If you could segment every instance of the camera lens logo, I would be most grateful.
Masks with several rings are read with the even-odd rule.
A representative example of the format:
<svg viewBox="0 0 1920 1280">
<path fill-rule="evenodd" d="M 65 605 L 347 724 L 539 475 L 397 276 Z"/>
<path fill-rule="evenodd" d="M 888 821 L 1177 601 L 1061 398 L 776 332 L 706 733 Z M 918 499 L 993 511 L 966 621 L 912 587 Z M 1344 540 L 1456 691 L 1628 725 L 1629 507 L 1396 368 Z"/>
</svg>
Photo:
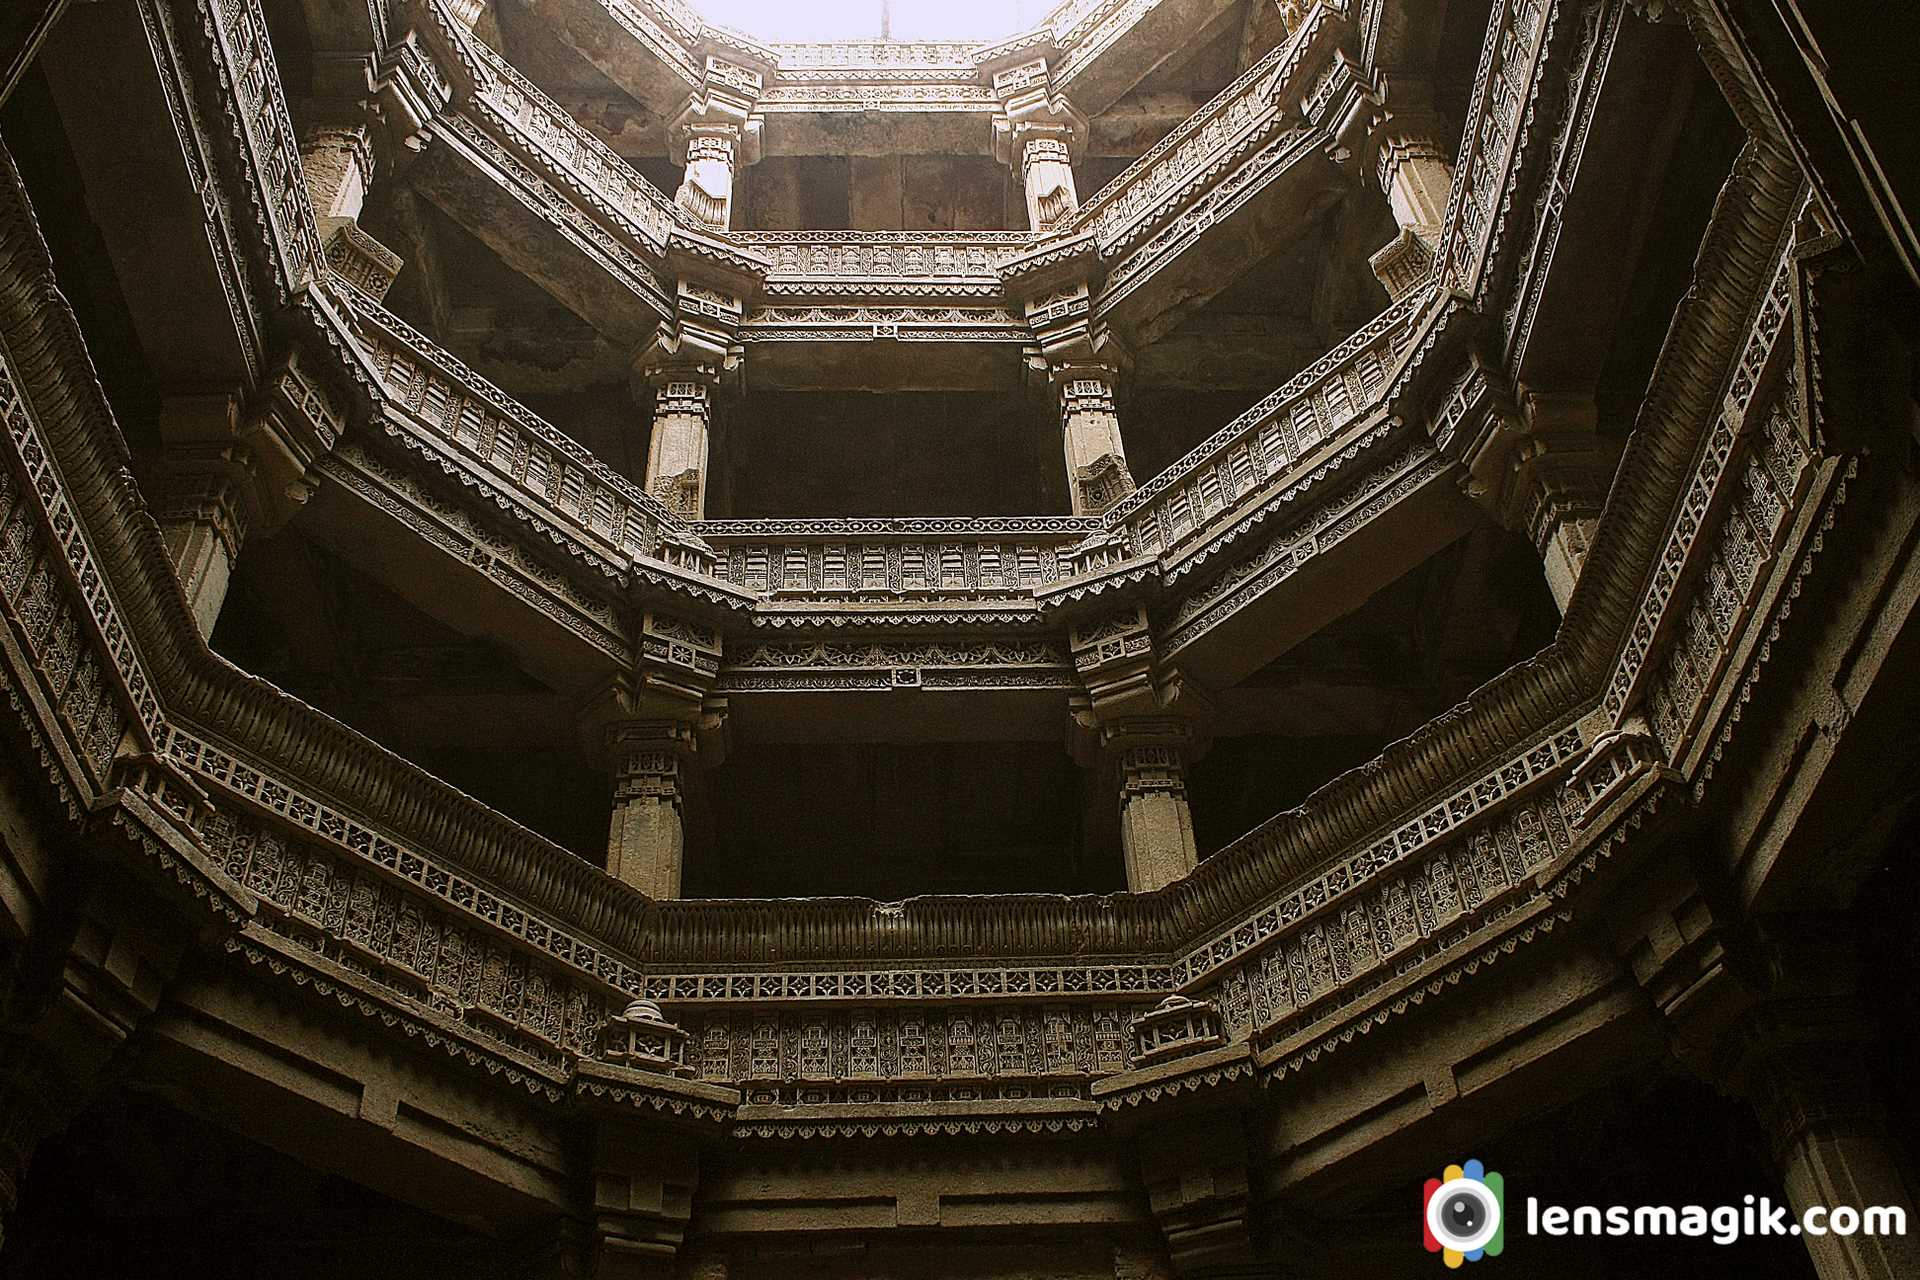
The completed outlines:
<svg viewBox="0 0 1920 1280">
<path fill-rule="evenodd" d="M 1429 1178 L 1424 1185 L 1423 1212 L 1423 1239 L 1428 1252 L 1441 1253 L 1448 1268 L 1457 1268 L 1465 1261 L 1478 1261 L 1484 1256 L 1498 1256 L 1504 1249 L 1504 1180 L 1501 1174 L 1486 1171 L 1478 1159 L 1447 1167 L 1441 1178 Z"/>
</svg>

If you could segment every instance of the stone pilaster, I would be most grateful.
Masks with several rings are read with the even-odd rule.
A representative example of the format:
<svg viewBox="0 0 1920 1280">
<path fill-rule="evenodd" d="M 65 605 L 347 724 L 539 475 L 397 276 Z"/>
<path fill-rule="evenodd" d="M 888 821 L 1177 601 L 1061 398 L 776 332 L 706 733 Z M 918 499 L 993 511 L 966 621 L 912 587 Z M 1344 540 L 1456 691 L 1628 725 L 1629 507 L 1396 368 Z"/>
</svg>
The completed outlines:
<svg viewBox="0 0 1920 1280">
<path fill-rule="evenodd" d="M 691 97 L 671 130 L 675 160 L 684 166 L 683 179 L 675 195 L 675 202 L 700 224 L 722 230 L 731 228 L 735 177 L 738 169 L 759 160 L 762 121 L 754 110 L 765 81 L 761 70 L 709 56 L 706 60 L 702 85 Z"/>
<path fill-rule="evenodd" d="M 994 74 L 993 87 L 1003 106 L 994 123 L 994 154 L 1022 178 L 1030 228 L 1037 233 L 1050 232 L 1079 210 L 1079 199 L 1072 165 L 1085 145 L 1088 123 L 1065 98 L 1051 91 L 1048 61 L 1042 57 Z"/>
<path fill-rule="evenodd" d="M 1396 237 L 1369 259 L 1376 276 L 1396 301 L 1417 287 L 1430 274 L 1444 222 L 1453 174 L 1444 140 L 1445 130 L 1436 116 L 1428 110 L 1397 108 L 1389 111 L 1374 131 L 1375 175 L 1399 230 Z"/>
</svg>

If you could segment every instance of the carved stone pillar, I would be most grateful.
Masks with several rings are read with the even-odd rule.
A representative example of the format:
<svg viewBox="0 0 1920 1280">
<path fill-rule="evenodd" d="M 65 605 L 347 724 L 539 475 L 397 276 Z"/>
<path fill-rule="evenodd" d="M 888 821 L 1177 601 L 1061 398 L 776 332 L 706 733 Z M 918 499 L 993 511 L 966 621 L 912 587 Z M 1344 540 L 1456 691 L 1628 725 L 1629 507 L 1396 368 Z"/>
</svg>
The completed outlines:
<svg viewBox="0 0 1920 1280">
<path fill-rule="evenodd" d="M 5 1220 L 15 1208 L 19 1184 L 40 1141 L 64 1128 L 95 1094 L 115 1055 L 141 1021 L 153 1011 L 178 964 L 189 936 L 161 905 L 117 882 L 113 891 L 90 894 L 79 906 L 71 937 L 57 947 L 44 991 L 11 990 L 0 1004 L 0 1246 L 4 1245 Z"/>
<path fill-rule="evenodd" d="M 653 421 L 644 480 L 646 490 L 680 515 L 696 520 L 703 518 L 708 463 L 711 414 L 711 388 L 718 380 L 683 371 L 665 371 L 655 375 Z"/>
<path fill-rule="evenodd" d="M 612 875 L 655 899 L 679 897 L 684 851 L 682 764 L 694 753 L 692 726 L 677 721 L 626 721 L 608 728 L 607 751 L 613 768 L 614 786 L 607 869 Z"/>
<path fill-rule="evenodd" d="M 1132 493 L 1135 487 L 1127 462 L 1114 401 L 1115 369 L 1111 364 L 1065 364 L 1053 374 L 1059 393 L 1064 451 L 1072 512 L 1076 515 L 1097 515 Z"/>
<path fill-rule="evenodd" d="M 1375 132 L 1376 175 L 1400 232 L 1369 260 L 1377 277 L 1395 301 L 1412 291 L 1431 271 L 1445 217 L 1453 175 L 1438 118 L 1423 110 L 1394 110 Z"/>
<path fill-rule="evenodd" d="M 1118 770 L 1122 847 L 1130 892 L 1152 892 L 1189 874 L 1197 867 L 1198 854 L 1186 787 L 1186 757 L 1193 740 L 1192 726 L 1176 719 L 1130 717 L 1104 729 L 1105 747 Z"/>
<path fill-rule="evenodd" d="M 1897 1206 L 1912 1224 L 1920 1205 L 1906 1153 L 1889 1133 L 1887 1118 L 1849 1028 L 1828 1025 L 1832 1010 L 1768 1010 L 1748 1064 L 1749 1087 L 1797 1221 L 1809 1206 L 1862 1209 L 1871 1206 Z M 1822 1280 L 1889 1280 L 1920 1275 L 1920 1240 L 1913 1236 L 1841 1234 L 1829 1229 L 1825 1235 L 1806 1231 L 1801 1237 Z"/>
<path fill-rule="evenodd" d="M 1001 100 L 1003 114 L 995 120 L 994 154 L 1022 177 L 1030 228 L 1039 234 L 1052 231 L 1080 208 L 1072 164 L 1087 138 L 1087 122 L 1064 97 L 1052 93 L 1047 60 L 1037 59 L 994 73 L 994 91 Z"/>
<path fill-rule="evenodd" d="M 1505 525 L 1530 538 L 1541 556 L 1545 576 L 1559 608 L 1564 613 L 1581 572 L 1604 502 L 1612 471 L 1613 451 L 1602 443 L 1596 429 L 1597 412 L 1590 396 L 1528 392 L 1523 396 L 1524 433 L 1515 443 L 1499 517 Z"/>
<path fill-rule="evenodd" d="M 726 753 L 726 703 L 708 695 L 720 663 L 720 636 L 715 630 L 697 622 L 649 611 L 642 615 L 634 672 L 606 687 L 588 706 L 583 725 L 613 778 L 607 872 L 657 900 L 679 896 L 685 848 L 685 815 L 688 787 L 700 769 L 720 764 Z"/>
<path fill-rule="evenodd" d="M 1115 405 L 1115 389 L 1124 353 L 1110 331 L 1091 322 L 1092 279 L 1080 271 L 1090 267 L 1091 244 L 1079 254 L 1032 277 L 1014 271 L 1007 287 L 1023 309 L 1039 350 L 1028 358 L 1034 375 L 1043 373 L 1058 406 L 1071 510 L 1076 515 L 1099 514 L 1134 490 Z"/>
<path fill-rule="evenodd" d="M 151 505 L 202 635 L 212 635 L 236 560 L 249 531 L 267 531 L 285 522 L 311 494 L 308 470 L 316 459 L 333 448 L 345 423 L 328 390 L 312 377 L 295 350 L 276 366 L 255 394 L 244 399 L 240 393 L 170 396 L 162 402 L 158 424 L 163 447 Z"/>
<path fill-rule="evenodd" d="M 1112 782 L 1118 805 L 1123 853 L 1130 892 L 1152 892 L 1192 872 L 1199 860 L 1186 787 L 1186 767 L 1203 753 L 1207 742 L 1204 730 L 1211 709 L 1204 697 L 1155 661 L 1150 625 L 1145 610 L 1135 606 L 1070 630 L 1070 648 L 1087 696 L 1074 709 L 1069 744 L 1082 765 L 1100 769 Z"/>
<path fill-rule="evenodd" d="M 358 225 L 376 170 L 376 139 L 368 117 L 370 87 L 364 58 L 324 54 L 316 58 L 316 76 L 331 93 L 310 103 L 306 109 L 313 118 L 300 140 L 302 166 L 330 267 L 377 301 L 383 298 L 404 264 L 399 257 Z"/>
<path fill-rule="evenodd" d="M 247 530 L 246 490 L 251 481 L 246 451 L 237 443 L 176 450 L 167 457 L 162 488 L 154 512 L 201 635 L 210 637 L 222 607 L 234 565 Z"/>
<path fill-rule="evenodd" d="M 738 169 L 759 160 L 762 121 L 753 111 L 765 83 L 761 70 L 708 56 L 702 86 L 692 95 L 671 131 L 675 160 L 684 165 L 683 177 L 674 201 L 698 222 L 723 231 L 731 227 L 735 175 Z"/>
<path fill-rule="evenodd" d="M 1888 1280 L 1920 1274 L 1920 1241 L 1912 1233 L 1920 1198 L 1910 1155 L 1890 1133 L 1873 1066 L 1888 1059 L 1876 1023 L 1859 1005 L 1858 982 L 1863 963 L 1850 917 L 1817 913 L 1764 917 L 1726 933 L 1709 904 L 1713 895 L 1681 866 L 1663 863 L 1660 905 L 1615 927 L 1617 948 L 1631 960 L 1636 978 L 1668 1020 L 1677 1058 L 1714 1087 L 1749 1102 L 1767 1135 L 1794 1220 L 1803 1223 L 1806 1208 L 1896 1207 L 1906 1214 L 1906 1236 L 1802 1232 L 1800 1236 L 1823 1280 Z"/>
</svg>

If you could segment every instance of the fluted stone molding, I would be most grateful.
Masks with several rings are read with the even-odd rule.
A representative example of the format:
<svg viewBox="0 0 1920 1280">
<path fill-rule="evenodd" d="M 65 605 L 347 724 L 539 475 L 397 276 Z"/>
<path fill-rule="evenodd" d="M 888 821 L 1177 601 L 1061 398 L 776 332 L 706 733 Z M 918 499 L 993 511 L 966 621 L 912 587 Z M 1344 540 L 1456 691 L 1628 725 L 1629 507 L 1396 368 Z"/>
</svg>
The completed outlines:
<svg viewBox="0 0 1920 1280">
<path fill-rule="evenodd" d="M 730 229 L 736 170 L 760 159 L 762 120 L 754 109 L 764 86 L 764 75 L 754 68 L 708 56 L 701 87 L 693 93 L 671 129 L 674 159 L 685 167 L 683 177 L 674 202 L 700 224 L 720 230 Z"/>
<path fill-rule="evenodd" d="M 1052 92 L 1047 59 L 1037 59 L 994 74 L 994 90 L 1003 105 L 994 122 L 994 153 L 1001 162 L 1009 165 L 1022 178 L 1030 228 L 1037 233 L 1050 232 L 1079 210 L 1079 200 L 1072 164 L 1083 151 L 1088 131 L 1087 121 L 1064 97 Z"/>
</svg>

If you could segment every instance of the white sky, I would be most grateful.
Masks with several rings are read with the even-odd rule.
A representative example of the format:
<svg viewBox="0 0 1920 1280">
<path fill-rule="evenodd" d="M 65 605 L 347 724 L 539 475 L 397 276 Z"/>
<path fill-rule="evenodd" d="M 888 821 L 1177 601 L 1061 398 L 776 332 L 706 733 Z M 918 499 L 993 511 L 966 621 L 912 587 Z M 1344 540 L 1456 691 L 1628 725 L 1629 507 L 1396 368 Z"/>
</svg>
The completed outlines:
<svg viewBox="0 0 1920 1280">
<path fill-rule="evenodd" d="M 882 36 L 882 5 L 890 8 L 890 36 L 897 40 L 950 40 L 992 41 L 1027 29 L 1043 18 L 1058 0 L 691 0 L 695 8 L 712 21 L 769 42 L 803 42 L 872 39 Z"/>
</svg>

